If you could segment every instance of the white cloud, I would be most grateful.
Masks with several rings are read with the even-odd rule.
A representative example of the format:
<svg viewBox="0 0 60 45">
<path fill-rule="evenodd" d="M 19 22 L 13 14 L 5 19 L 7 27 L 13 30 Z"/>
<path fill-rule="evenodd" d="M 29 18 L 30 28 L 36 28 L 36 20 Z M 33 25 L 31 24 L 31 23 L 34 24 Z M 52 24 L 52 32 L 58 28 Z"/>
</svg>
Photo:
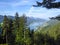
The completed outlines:
<svg viewBox="0 0 60 45">
<path fill-rule="evenodd" d="M 29 11 L 30 12 L 26 12 L 29 14 L 26 15 L 31 17 L 32 15 L 34 17 L 47 19 L 50 17 L 56 16 L 60 14 L 60 9 L 48 9 L 40 7 L 34 8 L 36 7 L 31 7 Z"/>
<path fill-rule="evenodd" d="M 17 1 L 17 2 L 15 1 L 15 2 L 8 2 L 6 3 L 6 2 L 0 2 L 0 8 L 1 6 L 8 6 L 8 7 L 10 10 L 7 9 L 7 10 L 5 9 L 6 7 L 4 8 L 4 11 L 2 11 L 0 10 L 0 14 L 7 14 L 8 15 L 10 14 L 10 15 L 14 15 L 16 11 L 22 15 L 23 12 L 21 10 L 18 10 L 15 8 L 19 6 L 29 5 L 30 6 L 30 5 L 33 5 L 36 0 L 20 0 L 20 1 Z M 31 7 L 28 12 L 25 11 L 26 14 L 27 14 L 27 16 L 33 16 L 33 17 L 37 17 L 37 18 L 44 18 L 44 19 L 47 19 L 49 17 L 55 16 L 60 14 L 60 9 L 50 9 L 49 10 L 45 8 L 42 8 L 42 7 L 37 7 L 36 9 L 35 7 Z M 11 6 L 11 8 L 9 6 Z M 11 8 L 13 8 L 11 9 Z M 27 6 L 28 7 L 28 6 Z M 25 7 L 24 7 L 25 8 Z M 27 10 L 28 10 L 28 9 Z"/>
</svg>

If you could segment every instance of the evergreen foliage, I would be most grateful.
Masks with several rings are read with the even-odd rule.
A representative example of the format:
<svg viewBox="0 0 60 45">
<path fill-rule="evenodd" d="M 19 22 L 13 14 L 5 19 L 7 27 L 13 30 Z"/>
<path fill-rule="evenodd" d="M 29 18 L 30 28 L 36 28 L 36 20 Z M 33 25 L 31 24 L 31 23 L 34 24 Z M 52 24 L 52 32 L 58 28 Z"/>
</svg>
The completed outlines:
<svg viewBox="0 0 60 45">
<path fill-rule="evenodd" d="M 17 12 L 15 16 L 15 19 L 13 20 L 10 18 L 7 17 L 5 14 L 2 26 L 0 25 L 1 27 L 0 27 L 2 29 L 2 32 L 0 36 L 0 43 L 1 45 L 60 45 L 60 20 L 58 20 L 59 19 L 59 17 L 57 17 L 49 21 L 49 24 L 46 26 L 41 28 L 41 27 L 37 29 L 35 32 L 34 30 L 30 30 L 30 28 L 27 27 L 27 17 L 25 16 L 25 14 L 23 14 L 23 16 L 19 17 L 19 14 Z M 52 21 L 53 20 L 53 21 Z M 56 21 L 55 20 L 56 20 Z M 58 21 L 57 20 L 58 20 Z M 51 21 L 51 22 L 50 21 Z M 55 24 L 54 24 L 55 23 Z"/>
<path fill-rule="evenodd" d="M 34 7 L 38 7 L 42 6 L 48 9 L 55 8 L 60 8 L 60 2 L 54 2 L 57 0 L 43 0 L 42 3 L 37 1 L 37 5 L 33 5 Z"/>
</svg>

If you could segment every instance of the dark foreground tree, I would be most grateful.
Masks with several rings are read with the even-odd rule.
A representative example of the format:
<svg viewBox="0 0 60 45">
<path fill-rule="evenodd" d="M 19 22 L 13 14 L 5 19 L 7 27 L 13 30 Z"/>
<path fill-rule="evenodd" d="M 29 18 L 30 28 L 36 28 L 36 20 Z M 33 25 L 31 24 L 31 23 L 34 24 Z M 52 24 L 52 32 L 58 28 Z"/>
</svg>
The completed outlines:
<svg viewBox="0 0 60 45">
<path fill-rule="evenodd" d="M 50 19 L 55 19 L 60 21 L 60 15 L 59 15 L 55 17 L 51 17 Z"/>
<path fill-rule="evenodd" d="M 15 36 L 14 38 L 13 31 L 13 23 L 12 19 L 7 18 L 7 16 L 4 16 L 3 25 L 2 27 L 3 31 L 3 42 L 6 41 L 7 44 L 10 45 L 14 44 Z M 6 39 L 7 40 L 5 40 L 5 39 Z"/>
<path fill-rule="evenodd" d="M 14 45 L 15 41 L 15 35 L 13 33 L 13 20 L 11 19 L 9 19 L 8 27 L 7 34 L 7 40 L 9 45 Z"/>
<path fill-rule="evenodd" d="M 57 0 L 43 0 L 42 3 L 37 1 L 37 5 L 33 5 L 34 7 L 38 7 L 42 6 L 48 8 L 46 9 L 56 8 L 60 8 L 60 2 L 53 2 Z"/>
<path fill-rule="evenodd" d="M 4 17 L 2 29 L 3 31 L 3 42 L 6 42 L 7 44 L 7 36 L 8 24 L 8 19 L 6 15 Z"/>
</svg>

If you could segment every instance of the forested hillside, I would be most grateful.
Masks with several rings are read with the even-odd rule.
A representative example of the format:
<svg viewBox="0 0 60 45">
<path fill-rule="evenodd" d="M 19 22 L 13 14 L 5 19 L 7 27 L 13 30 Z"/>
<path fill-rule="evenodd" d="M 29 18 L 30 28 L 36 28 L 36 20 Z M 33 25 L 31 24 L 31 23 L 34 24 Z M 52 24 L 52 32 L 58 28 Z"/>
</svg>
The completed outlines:
<svg viewBox="0 0 60 45">
<path fill-rule="evenodd" d="M 36 29 L 37 27 L 43 24 L 43 23 L 47 21 L 47 20 L 39 18 L 31 17 L 27 17 L 26 15 L 27 19 L 27 24 L 29 28 L 30 26 L 30 29 Z M 3 23 L 4 16 L 0 15 L 0 23 Z M 14 20 L 15 17 L 13 16 L 7 16 L 7 18 L 10 18 Z M 25 15 L 25 14 L 24 13 L 24 15 Z M 19 15 L 19 17 L 20 17 L 20 16 Z M 39 24 L 40 24 L 40 25 L 39 25 Z"/>
<path fill-rule="evenodd" d="M 27 27 L 27 17 L 24 15 L 20 17 L 19 16 L 18 12 L 17 14 L 16 12 L 14 20 L 10 18 L 8 18 L 5 14 L 3 21 L 0 26 L 0 27 L 2 30 L 1 29 L 0 40 L 0 44 L 3 45 L 25 45 L 23 44 L 27 45 L 31 45 L 33 42 L 32 38 L 33 40 L 33 30 L 29 30 L 31 29 Z"/>
<path fill-rule="evenodd" d="M 39 43 L 35 45 L 60 45 L 60 21 L 55 19 L 53 19 L 47 22 L 36 30 L 35 33 L 35 41 L 38 41 L 35 43 Z"/>
<path fill-rule="evenodd" d="M 0 36 L 0 44 L 3 45 L 60 45 L 60 23 L 59 16 L 56 18 L 52 19 L 52 18 L 48 21 L 44 23 L 40 26 L 38 28 L 38 30 L 37 28 L 34 32 L 34 30 L 30 30 L 30 29 L 27 25 L 27 17 L 24 15 L 20 17 L 19 16 L 18 12 L 17 14 L 16 12 L 14 20 L 10 18 L 8 18 L 5 14 L 3 21 L 4 22 L 0 24 L 0 33 L 1 31 Z"/>
<path fill-rule="evenodd" d="M 60 0 L 0 0 L 0 45 L 60 45 Z"/>
</svg>

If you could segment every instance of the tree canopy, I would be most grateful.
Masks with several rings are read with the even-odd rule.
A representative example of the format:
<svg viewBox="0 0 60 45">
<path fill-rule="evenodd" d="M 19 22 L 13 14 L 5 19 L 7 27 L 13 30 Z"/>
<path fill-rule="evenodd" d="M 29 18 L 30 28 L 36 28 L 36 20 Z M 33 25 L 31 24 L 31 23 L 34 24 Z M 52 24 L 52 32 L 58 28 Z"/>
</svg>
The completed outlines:
<svg viewBox="0 0 60 45">
<path fill-rule="evenodd" d="M 47 9 L 56 8 L 60 8 L 60 2 L 54 2 L 57 0 L 43 0 L 42 3 L 37 1 L 37 3 L 36 1 L 37 5 L 32 5 L 35 7 L 41 7 L 39 6 L 46 7 Z"/>
</svg>

